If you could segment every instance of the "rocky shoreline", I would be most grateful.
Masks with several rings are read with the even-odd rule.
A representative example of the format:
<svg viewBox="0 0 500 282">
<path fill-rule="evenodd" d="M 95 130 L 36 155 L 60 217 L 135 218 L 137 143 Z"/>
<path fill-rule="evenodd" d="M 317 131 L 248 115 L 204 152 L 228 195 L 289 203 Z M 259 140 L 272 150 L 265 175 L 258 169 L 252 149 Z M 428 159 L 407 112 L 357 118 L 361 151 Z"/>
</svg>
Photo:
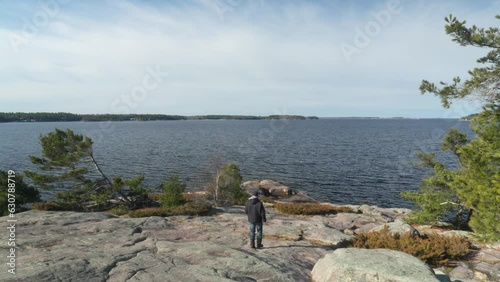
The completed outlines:
<svg viewBox="0 0 500 282">
<path fill-rule="evenodd" d="M 52 212 L 30 211 L 16 214 L 17 227 L 16 277 L 4 271 L 0 273 L 0 281 L 312 281 L 345 281 L 332 279 L 328 274 L 333 271 L 338 275 L 343 272 L 348 277 L 364 277 L 365 281 L 500 281 L 500 244 L 480 246 L 473 260 L 459 264 L 453 269 L 432 269 L 424 263 L 413 257 L 400 252 L 380 250 L 366 250 L 345 248 L 355 233 L 367 232 L 387 225 L 391 232 L 404 232 L 413 228 L 400 220 L 409 213 L 408 209 L 385 208 L 363 205 L 349 205 L 356 213 L 343 213 L 321 216 L 298 216 L 282 215 L 267 203 L 268 223 L 264 225 L 264 249 L 253 250 L 248 247 L 246 214 L 243 207 L 237 206 L 225 209 L 214 208 L 211 216 L 183 216 L 136 218 L 120 217 L 105 213 Z M 471 236 L 467 232 L 439 231 L 427 226 L 419 226 L 418 232 L 439 232 L 450 235 Z M 7 239 L 0 243 L 1 252 L 8 253 Z M 3 216 L 2 221 L 7 223 L 7 218 Z M 388 263 L 394 260 L 399 263 Z"/>
</svg>

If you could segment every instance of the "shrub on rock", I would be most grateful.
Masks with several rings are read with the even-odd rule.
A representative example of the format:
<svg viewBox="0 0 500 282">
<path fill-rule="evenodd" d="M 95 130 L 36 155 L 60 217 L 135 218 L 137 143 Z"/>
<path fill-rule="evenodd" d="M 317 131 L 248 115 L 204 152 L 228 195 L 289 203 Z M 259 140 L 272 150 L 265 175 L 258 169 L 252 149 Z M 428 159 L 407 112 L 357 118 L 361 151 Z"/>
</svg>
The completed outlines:
<svg viewBox="0 0 500 282">
<path fill-rule="evenodd" d="M 169 214 L 167 210 L 162 208 L 142 208 L 144 209 L 140 209 L 129 212 L 128 215 L 133 218 L 147 217 L 154 216 L 160 216 L 162 217 L 169 216 Z"/>
<path fill-rule="evenodd" d="M 342 213 L 355 213 L 351 208 L 343 206 L 335 206 L 317 203 L 280 203 L 276 202 L 273 206 L 279 211 L 286 214 L 301 215 L 320 215 Z"/>
<path fill-rule="evenodd" d="M 410 254 L 433 266 L 444 265 L 451 261 L 460 259 L 464 257 L 470 252 L 471 244 L 466 238 L 455 236 L 446 236 L 435 234 L 430 234 L 422 237 L 413 235 L 409 232 L 404 234 L 394 234 L 389 231 L 386 225 L 383 230 L 361 234 L 357 234 L 353 246 L 357 248 L 376 249 L 381 248 L 395 250 Z"/>
<path fill-rule="evenodd" d="M 108 211 L 111 213 L 111 214 L 119 216 L 122 215 L 124 215 L 130 212 L 130 210 L 127 206 L 123 205 L 120 205 Z"/>
<path fill-rule="evenodd" d="M 159 216 L 164 217 L 168 216 L 181 215 L 200 216 L 209 214 L 210 210 L 212 209 L 212 205 L 202 202 L 188 202 L 181 206 L 175 206 L 167 208 L 147 208 L 135 210 L 128 213 L 129 216 L 134 218 L 141 217 Z"/>
</svg>

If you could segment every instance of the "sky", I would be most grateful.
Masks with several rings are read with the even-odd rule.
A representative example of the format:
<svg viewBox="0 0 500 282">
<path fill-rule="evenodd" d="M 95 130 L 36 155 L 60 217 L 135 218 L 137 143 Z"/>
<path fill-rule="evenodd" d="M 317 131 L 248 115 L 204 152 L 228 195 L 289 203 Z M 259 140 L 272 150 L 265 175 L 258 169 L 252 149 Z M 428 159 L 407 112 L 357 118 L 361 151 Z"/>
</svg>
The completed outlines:
<svg viewBox="0 0 500 282">
<path fill-rule="evenodd" d="M 348 1 L 338 0 L 326 1 L 228 0 L 116 1 L 50 0 L 32 1 L 0 0 L 0 112 L 63 112 L 96 114 L 103 113 L 119 114 L 136 113 L 190 115 L 227 114 L 261 115 L 280 114 L 313 115 L 323 117 L 373 116 L 380 117 L 441 118 L 461 117 L 479 111 L 479 105 L 473 101 L 456 102 L 448 111 L 442 107 L 439 98 L 429 94 L 421 95 L 418 88 L 423 78 L 434 82 L 449 81 L 456 75 L 466 76 L 469 69 L 477 66 L 476 59 L 485 54 L 487 50 L 456 45 L 444 31 L 444 17 L 451 13 L 461 20 L 484 27 L 499 26 L 494 14 L 500 14 L 500 1 L 428 1 L 424 0 Z"/>
</svg>

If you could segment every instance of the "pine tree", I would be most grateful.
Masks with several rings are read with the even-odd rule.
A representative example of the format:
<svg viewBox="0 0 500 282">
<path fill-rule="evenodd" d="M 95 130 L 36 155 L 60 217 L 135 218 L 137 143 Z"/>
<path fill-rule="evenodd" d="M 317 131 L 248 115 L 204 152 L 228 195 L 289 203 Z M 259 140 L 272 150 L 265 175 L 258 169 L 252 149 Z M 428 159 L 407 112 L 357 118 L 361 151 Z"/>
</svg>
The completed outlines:
<svg viewBox="0 0 500 282">
<path fill-rule="evenodd" d="M 24 173 L 43 189 L 51 189 L 58 188 L 66 191 L 57 193 L 57 203 L 61 208 L 69 210 L 99 210 L 109 208 L 112 199 L 117 199 L 125 203 L 130 208 L 135 208 L 138 204 L 136 200 L 143 201 L 146 190 L 138 187 L 144 179 L 143 175 L 126 181 L 118 177 L 111 181 L 101 169 L 94 156 L 92 147 L 93 143 L 91 139 L 85 136 L 75 133 L 69 129 L 65 131 L 56 128 L 56 130 L 40 137 L 40 143 L 42 147 L 42 157 L 30 156 L 32 163 L 36 164 L 41 172 L 28 171 Z M 136 197 L 139 191 L 140 197 Z"/>
<path fill-rule="evenodd" d="M 466 136 L 456 130 L 450 130 L 442 144 L 442 149 L 449 151 L 457 157 L 458 165 L 457 169 L 452 169 L 434 160 L 434 156 L 429 154 L 420 155 L 424 164 L 433 168 L 433 174 L 425 179 L 422 183 L 420 192 L 402 192 L 403 197 L 414 201 L 421 207 L 413 215 L 413 220 L 421 222 L 430 222 L 435 221 L 451 210 L 455 211 L 458 224 L 469 224 L 471 228 L 485 240 L 500 240 L 500 58 L 500 33 L 498 28 L 491 27 L 487 29 L 474 26 L 468 28 L 465 21 L 460 21 L 451 15 L 446 20 L 445 30 L 447 34 L 451 35 L 453 41 L 463 46 L 472 46 L 490 49 L 487 54 L 476 61 L 484 66 L 469 71 L 470 78 L 462 82 L 461 77 L 455 77 L 451 84 L 440 82 L 440 87 L 423 79 L 420 89 L 422 93 L 432 93 L 441 98 L 444 107 L 448 108 L 454 100 L 469 97 L 483 102 L 483 110 L 479 115 L 475 115 L 471 122 L 471 128 L 475 134 L 474 140 L 467 141 Z M 495 17 L 500 20 L 500 15 Z"/>
<path fill-rule="evenodd" d="M 231 163 L 222 168 L 218 183 L 220 194 L 219 198 L 221 206 L 226 206 L 241 203 L 241 200 L 246 198 L 246 194 L 241 187 L 242 178 L 240 174 L 240 169 L 235 163 Z"/>
<path fill-rule="evenodd" d="M 175 173 L 170 176 L 164 184 L 163 189 L 163 194 L 161 199 L 162 207 L 165 208 L 182 205 L 185 203 L 184 199 L 183 194 L 187 186 L 179 180 L 179 176 Z"/>
</svg>

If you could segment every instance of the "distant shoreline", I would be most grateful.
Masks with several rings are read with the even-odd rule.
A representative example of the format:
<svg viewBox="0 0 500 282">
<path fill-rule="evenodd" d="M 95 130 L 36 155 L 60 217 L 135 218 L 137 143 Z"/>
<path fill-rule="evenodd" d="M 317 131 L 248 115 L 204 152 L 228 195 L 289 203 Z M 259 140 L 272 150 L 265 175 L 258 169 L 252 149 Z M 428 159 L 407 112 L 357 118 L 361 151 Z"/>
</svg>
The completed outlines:
<svg viewBox="0 0 500 282">
<path fill-rule="evenodd" d="M 0 123 L 21 122 L 90 122 L 113 121 L 164 121 L 187 120 L 316 120 L 320 118 L 313 116 L 289 115 L 250 116 L 252 115 L 205 115 L 187 116 L 175 115 L 153 114 L 76 114 L 59 112 L 61 113 L 45 113 L 41 112 L 35 113 L 16 113 L 0 113 Z"/>
<path fill-rule="evenodd" d="M 187 121 L 220 120 L 316 120 L 320 119 L 324 120 L 337 119 L 346 120 L 344 119 L 367 120 L 435 120 L 433 119 L 460 120 L 468 121 L 471 119 L 463 118 L 420 118 L 398 117 L 358 117 L 354 116 L 346 117 L 325 117 L 294 115 L 271 115 L 265 116 L 243 115 L 192 115 L 194 116 L 182 115 L 150 114 L 76 114 L 61 112 L 56 113 L 42 112 L 29 113 L 15 112 L 0 112 L 0 123 L 27 122 L 92 122 L 115 121 L 179 121 L 183 120 Z"/>
</svg>

